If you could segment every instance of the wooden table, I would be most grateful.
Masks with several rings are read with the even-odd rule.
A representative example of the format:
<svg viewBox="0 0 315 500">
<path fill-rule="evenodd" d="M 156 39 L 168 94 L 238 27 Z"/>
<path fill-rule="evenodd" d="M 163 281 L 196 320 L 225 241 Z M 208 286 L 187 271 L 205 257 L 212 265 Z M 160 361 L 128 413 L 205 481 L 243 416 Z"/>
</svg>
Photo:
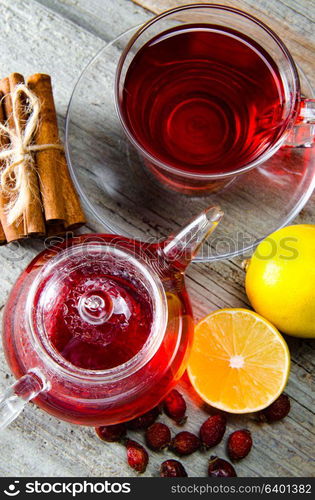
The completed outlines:
<svg viewBox="0 0 315 500">
<path fill-rule="evenodd" d="M 1 56 L 1 77 L 15 70 L 27 75 L 38 71 L 50 73 L 53 77 L 58 115 L 63 122 L 72 89 L 81 71 L 93 54 L 109 40 L 123 31 L 150 18 L 152 14 L 148 9 L 161 11 L 176 4 L 185 4 L 186 0 L 138 0 L 146 9 L 128 0 L 72 0 L 0 0 L 0 23 L 2 35 Z M 132 476 L 133 472 L 126 465 L 124 448 L 118 444 L 106 445 L 97 439 L 93 429 L 77 427 L 57 420 L 30 405 L 19 419 L 1 434 L 0 443 L 1 454 L 0 471 L 1 476 Z M 253 432 L 254 447 L 249 457 L 236 466 L 239 476 L 313 476 L 314 468 L 311 459 L 314 446 L 312 401 L 312 383 L 313 345 L 311 341 L 287 338 L 292 356 L 292 369 L 287 391 L 292 401 L 292 410 L 288 419 L 271 426 L 258 424 L 253 417 L 230 416 L 228 430 L 247 427 Z M 246 10 L 264 20 L 284 38 L 293 54 L 314 84 L 312 21 L 314 17 L 314 4 L 312 0 L 244 0 L 227 2 L 220 0 L 225 4 L 233 5 Z M 234 260 L 190 267 L 187 281 L 197 319 L 220 307 L 248 306 L 243 286 L 244 276 L 240 260 Z M 19 273 L 44 246 L 39 240 L 0 248 L 0 308 L 4 306 L 8 294 Z M 196 432 L 208 413 L 183 382 L 182 389 L 188 400 L 188 418 L 187 429 Z M 198 453 L 183 460 L 190 476 L 205 476 L 208 453 Z M 295 222 L 315 222 L 315 198 L 313 197 Z M 0 390 L 4 389 L 12 380 L 1 349 L 0 354 Z M 145 475 L 156 476 L 159 464 L 171 453 L 151 454 L 149 466 Z M 218 455 L 225 456 L 224 443 L 215 450 Z M 132 435 L 141 441 L 143 436 Z"/>
</svg>

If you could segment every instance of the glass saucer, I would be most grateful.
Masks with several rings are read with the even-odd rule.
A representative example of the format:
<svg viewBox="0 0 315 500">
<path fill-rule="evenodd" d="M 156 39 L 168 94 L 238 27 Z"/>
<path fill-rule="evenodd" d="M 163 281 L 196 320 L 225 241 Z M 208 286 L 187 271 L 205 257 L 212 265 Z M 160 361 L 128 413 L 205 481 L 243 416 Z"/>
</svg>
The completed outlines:
<svg viewBox="0 0 315 500">
<path fill-rule="evenodd" d="M 210 205 L 218 204 L 226 213 L 216 232 L 195 260 L 205 262 L 221 259 L 226 259 L 239 255 L 248 255 L 259 241 L 275 230 L 289 223 L 303 207 L 313 192 L 315 185 L 315 164 L 313 148 L 282 148 L 270 159 L 260 166 L 240 176 L 218 193 L 196 198 L 169 191 L 152 178 L 139 157 L 125 136 L 116 112 L 114 92 L 115 72 L 121 53 L 132 36 L 140 27 L 136 26 L 124 33 L 101 49 L 83 71 L 75 87 L 69 104 L 66 121 L 66 149 L 70 171 L 87 212 L 89 227 L 98 232 L 111 232 L 147 241 L 158 240 L 178 230 L 192 217 Z M 313 93 L 304 75 L 300 71 L 302 91 L 308 98 Z"/>
</svg>

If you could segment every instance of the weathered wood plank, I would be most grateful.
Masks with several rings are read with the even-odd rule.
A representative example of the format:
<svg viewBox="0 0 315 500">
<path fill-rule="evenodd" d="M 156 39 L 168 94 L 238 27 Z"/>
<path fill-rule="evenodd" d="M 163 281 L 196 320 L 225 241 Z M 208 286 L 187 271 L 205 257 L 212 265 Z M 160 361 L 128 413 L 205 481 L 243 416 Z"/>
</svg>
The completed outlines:
<svg viewBox="0 0 315 500">
<path fill-rule="evenodd" d="M 75 1 L 45 0 L 35 0 L 40 4 L 76 24 L 88 32 L 93 34 L 102 39 L 108 41 L 112 38 L 118 35 L 132 26 L 137 25 L 145 21 L 153 15 L 144 11 L 144 9 L 131 2 L 126 3 L 126 0 L 103 0 Z"/>
<path fill-rule="evenodd" d="M 86 63 L 103 44 L 129 27 L 145 21 L 151 14 L 128 0 L 92 0 L 88 2 L 81 0 L 0 0 L 0 17 L 4 42 L 1 57 L 1 76 L 15 70 L 28 74 L 39 70 L 53 75 L 57 108 L 61 121 L 64 117 L 69 99 L 75 82 Z M 92 429 L 76 427 L 53 418 L 30 405 L 21 417 L 2 433 L 0 443 L 1 451 L 0 476 L 33 476 L 132 476 L 133 472 L 126 466 L 125 451 L 121 445 L 105 445 L 97 439 Z M 240 476 L 300 476 L 313 474 L 313 466 L 310 459 L 312 452 L 312 369 L 314 357 L 314 345 L 308 341 L 288 338 L 293 360 L 292 372 L 287 391 L 293 399 L 291 417 L 273 426 L 258 425 L 254 418 L 232 416 L 229 420 L 229 432 L 240 427 L 249 427 L 253 433 L 255 446 L 251 455 L 236 467 Z M 194 308 L 196 319 L 219 307 L 248 306 L 243 286 L 244 276 L 240 259 L 232 261 L 201 265 L 194 264 L 189 270 L 187 282 Z M 301 65 L 307 72 L 311 67 L 310 51 L 312 47 L 309 19 L 312 14 L 312 2 L 305 0 L 297 3 L 292 0 L 280 1 L 244 0 L 230 3 L 249 11 L 263 19 L 280 34 L 284 33 L 284 37 L 293 53 L 301 56 Z M 0 249 L 0 309 L 2 309 L 11 287 L 18 275 L 43 246 L 41 242 L 28 242 L 17 246 L 13 245 Z M 130 213 L 126 210 L 122 216 L 115 214 L 116 206 L 107 206 L 109 217 L 116 218 L 123 231 L 136 231 L 140 234 L 166 234 L 167 228 L 161 200 L 158 204 L 159 214 L 154 221 L 144 219 L 140 228 L 133 227 L 133 206 L 131 201 Z M 192 391 L 185 377 L 181 384 L 188 401 L 188 429 L 196 432 L 209 411 Z M 191 476 L 205 475 L 208 454 L 198 453 L 183 460 Z M 157 475 L 159 464 L 172 453 L 151 454 L 147 476 Z M 3 355 L 0 348 L 0 387 L 1 391 L 12 380 Z M 315 202 L 314 196 L 295 222 L 314 222 Z M 142 4 L 151 9 L 164 8 L 170 5 L 169 0 L 141 0 Z M 86 143 L 87 157 L 82 156 L 82 168 L 89 177 L 89 164 L 96 156 Z M 223 441 L 215 451 L 225 457 Z M 91 228 L 101 230 L 91 219 Z M 142 437 L 134 433 L 130 435 L 142 441 Z M 173 432 L 178 430 L 171 424 Z M 163 421 L 170 423 L 164 416 Z"/>
</svg>

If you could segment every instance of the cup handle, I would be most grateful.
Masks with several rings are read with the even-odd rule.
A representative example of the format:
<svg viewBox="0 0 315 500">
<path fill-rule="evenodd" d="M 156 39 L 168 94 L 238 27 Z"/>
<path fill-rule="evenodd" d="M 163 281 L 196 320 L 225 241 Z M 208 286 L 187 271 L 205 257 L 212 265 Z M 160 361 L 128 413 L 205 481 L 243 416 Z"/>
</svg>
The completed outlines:
<svg viewBox="0 0 315 500">
<path fill-rule="evenodd" d="M 301 98 L 300 111 L 296 122 L 286 139 L 285 145 L 291 147 L 312 147 L 315 140 L 315 99 L 311 99 Z"/>
<path fill-rule="evenodd" d="M 45 380 L 41 372 L 37 369 L 33 369 L 19 379 L 7 389 L 0 400 L 0 430 L 1 430 L 8 426 L 12 421 L 16 419 L 30 400 L 34 398 L 40 393 L 49 389 L 49 385 Z"/>
</svg>

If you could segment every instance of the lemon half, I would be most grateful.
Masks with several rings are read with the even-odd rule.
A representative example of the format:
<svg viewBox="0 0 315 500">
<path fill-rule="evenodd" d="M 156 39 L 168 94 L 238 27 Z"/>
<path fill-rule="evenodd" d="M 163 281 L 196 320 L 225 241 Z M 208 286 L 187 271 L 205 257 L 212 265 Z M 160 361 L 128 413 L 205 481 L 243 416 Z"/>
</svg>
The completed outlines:
<svg viewBox="0 0 315 500">
<path fill-rule="evenodd" d="M 290 368 L 290 356 L 288 347 L 284 339 L 274 326 L 254 312 L 246 309 L 222 309 L 209 315 L 199 322 L 195 328 L 195 334 L 187 371 L 191 382 L 196 391 L 204 401 L 212 406 L 231 413 L 246 413 L 258 411 L 270 405 L 283 391 L 288 379 Z"/>
</svg>

